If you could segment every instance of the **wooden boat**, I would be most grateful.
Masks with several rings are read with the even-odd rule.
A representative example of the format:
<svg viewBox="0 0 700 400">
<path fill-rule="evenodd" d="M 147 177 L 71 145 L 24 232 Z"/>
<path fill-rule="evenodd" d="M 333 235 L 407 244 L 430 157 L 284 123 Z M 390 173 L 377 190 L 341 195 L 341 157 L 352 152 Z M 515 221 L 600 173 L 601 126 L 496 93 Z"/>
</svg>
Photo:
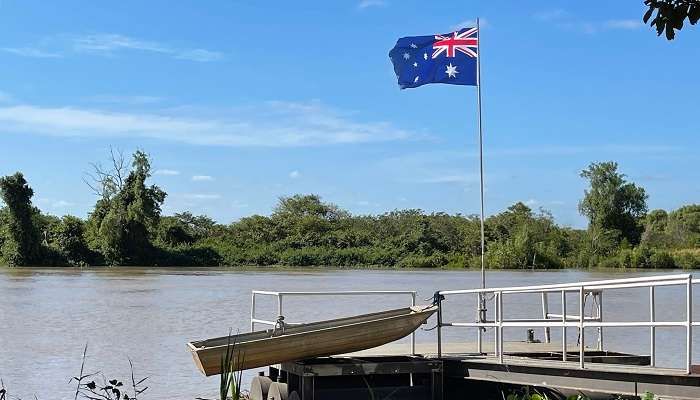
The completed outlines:
<svg viewBox="0 0 700 400">
<path fill-rule="evenodd" d="M 222 362 L 228 353 L 232 355 L 233 369 L 242 370 L 266 366 L 288 361 L 341 354 L 373 348 L 402 338 L 413 332 L 437 310 L 437 305 L 409 307 L 356 316 L 296 325 L 285 325 L 282 321 L 273 329 L 191 342 L 188 345 L 198 369 L 207 376 L 221 374 Z"/>
</svg>

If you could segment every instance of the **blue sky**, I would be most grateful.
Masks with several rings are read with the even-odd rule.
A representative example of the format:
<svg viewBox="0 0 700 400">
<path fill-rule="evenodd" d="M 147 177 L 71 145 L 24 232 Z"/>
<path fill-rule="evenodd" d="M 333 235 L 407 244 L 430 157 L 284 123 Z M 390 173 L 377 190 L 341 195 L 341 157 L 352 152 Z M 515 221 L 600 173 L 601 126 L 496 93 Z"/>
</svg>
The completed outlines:
<svg viewBox="0 0 700 400">
<path fill-rule="evenodd" d="M 106 162 L 110 144 L 127 152 L 140 148 L 151 154 L 156 172 L 152 180 L 170 193 L 163 208 L 166 214 L 189 209 L 226 223 L 254 213 L 268 214 L 279 196 L 313 192 L 357 214 L 379 213 L 401 207 L 469 214 L 479 212 L 475 88 L 439 85 L 399 91 L 387 53 L 398 37 L 449 32 L 479 16 L 484 22 L 481 38 L 487 213 L 497 212 L 517 201 L 551 210 L 561 224 L 586 226 L 576 207 L 586 185 L 577 173 L 593 161 L 618 160 L 622 171 L 649 191 L 649 207 L 670 209 L 699 200 L 700 178 L 696 111 L 700 80 L 695 72 L 700 60 L 700 28 L 686 28 L 670 43 L 639 23 L 644 10 L 641 0 L 606 2 L 554 1 L 452 1 L 365 0 L 263 3 L 251 1 L 121 1 L 117 2 L 0 0 L 0 175 L 22 170 L 35 190 L 35 204 L 48 213 L 86 216 L 96 200 L 82 180 L 90 162 Z"/>
</svg>

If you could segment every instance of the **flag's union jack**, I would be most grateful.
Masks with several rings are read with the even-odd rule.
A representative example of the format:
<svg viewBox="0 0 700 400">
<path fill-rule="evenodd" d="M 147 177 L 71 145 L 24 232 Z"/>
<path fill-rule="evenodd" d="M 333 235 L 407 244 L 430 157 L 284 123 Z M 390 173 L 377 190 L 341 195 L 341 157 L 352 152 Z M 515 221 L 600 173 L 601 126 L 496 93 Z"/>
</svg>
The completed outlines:
<svg viewBox="0 0 700 400">
<path fill-rule="evenodd" d="M 432 55 L 433 60 L 444 53 L 446 57 L 455 57 L 456 52 L 460 52 L 470 57 L 477 57 L 478 41 L 478 33 L 477 28 L 471 28 L 461 32 L 454 32 L 451 36 L 435 35 L 435 41 L 432 47 L 434 51 Z"/>
</svg>

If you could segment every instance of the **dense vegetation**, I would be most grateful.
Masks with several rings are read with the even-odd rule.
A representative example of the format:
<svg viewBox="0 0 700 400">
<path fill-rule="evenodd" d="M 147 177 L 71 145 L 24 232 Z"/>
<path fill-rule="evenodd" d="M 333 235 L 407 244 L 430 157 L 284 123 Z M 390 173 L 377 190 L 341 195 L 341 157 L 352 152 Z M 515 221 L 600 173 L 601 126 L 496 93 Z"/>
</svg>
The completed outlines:
<svg viewBox="0 0 700 400">
<path fill-rule="evenodd" d="M 145 153 L 137 151 L 130 164 L 113 156 L 113 168 L 107 171 L 97 165 L 88 183 L 99 197 L 86 221 L 73 216 L 57 217 L 43 213 L 31 204 L 33 191 L 21 173 L 0 178 L 0 193 L 5 206 L 0 209 L 0 263 L 13 266 L 32 265 L 174 265 L 208 266 L 267 265 L 310 266 L 375 266 L 421 268 L 450 267 L 479 267 L 480 234 L 478 217 L 440 213 L 427 214 L 417 209 L 398 210 L 379 215 L 353 215 L 335 205 L 323 202 L 318 195 L 297 195 L 281 198 L 270 216 L 252 215 L 227 225 L 218 224 L 208 217 L 182 213 L 163 217 L 160 210 L 167 193 L 160 188 L 147 183 L 151 175 L 150 159 Z M 627 181 L 614 162 L 592 163 L 580 176 L 590 183 L 579 205 L 579 211 L 589 219 L 589 229 L 581 230 L 558 226 L 550 213 L 542 209 L 535 211 L 519 202 L 486 220 L 487 262 L 488 268 L 578 268 L 601 267 L 637 268 L 700 268 L 700 205 L 689 205 L 670 212 L 659 210 L 647 211 L 645 189 Z"/>
</svg>

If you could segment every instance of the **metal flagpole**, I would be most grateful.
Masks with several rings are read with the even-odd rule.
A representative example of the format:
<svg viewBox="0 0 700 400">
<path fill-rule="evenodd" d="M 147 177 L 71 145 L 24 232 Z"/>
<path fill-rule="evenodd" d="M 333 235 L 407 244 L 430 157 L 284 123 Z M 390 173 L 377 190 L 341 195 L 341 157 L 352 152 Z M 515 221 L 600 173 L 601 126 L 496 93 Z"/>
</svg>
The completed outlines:
<svg viewBox="0 0 700 400">
<path fill-rule="evenodd" d="M 479 18 L 476 19 L 477 37 L 477 68 L 476 72 L 477 90 L 478 123 L 479 145 L 480 188 L 480 225 L 481 247 L 481 287 L 486 288 L 485 265 L 485 235 L 484 220 L 485 216 L 484 209 L 484 178 L 483 155 L 483 134 L 482 127 L 481 92 L 481 76 L 480 72 L 481 46 L 480 29 Z M 484 296 L 480 294 L 479 299 L 479 313 L 478 317 L 481 323 L 486 320 L 486 300 Z M 481 353 L 482 331 L 483 330 L 479 329 L 478 336 L 478 352 Z"/>
<path fill-rule="evenodd" d="M 483 289 L 486 285 L 485 272 L 485 240 L 484 217 L 484 179 L 483 156 L 483 139 L 482 122 L 481 99 L 480 60 L 481 56 L 480 47 L 480 31 L 479 20 L 478 17 L 476 21 L 477 29 L 477 83 L 477 97 L 478 119 L 479 143 L 480 176 L 480 189 L 481 211 L 480 215 L 481 229 L 481 283 Z"/>
</svg>

